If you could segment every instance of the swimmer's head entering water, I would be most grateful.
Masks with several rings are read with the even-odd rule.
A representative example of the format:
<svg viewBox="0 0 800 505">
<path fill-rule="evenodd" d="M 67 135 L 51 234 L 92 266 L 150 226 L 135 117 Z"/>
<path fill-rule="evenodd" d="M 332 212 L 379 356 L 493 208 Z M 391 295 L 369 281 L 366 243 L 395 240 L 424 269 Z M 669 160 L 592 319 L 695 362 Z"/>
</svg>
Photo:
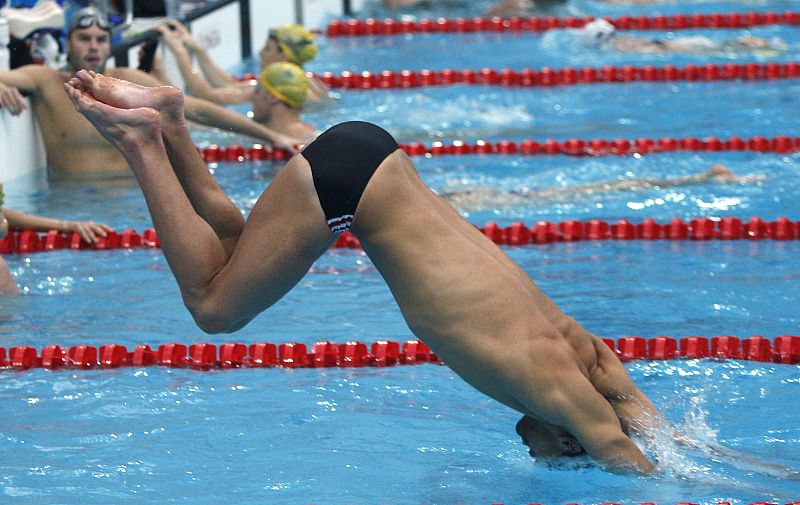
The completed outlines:
<svg viewBox="0 0 800 505">
<path fill-rule="evenodd" d="M 604 19 L 598 18 L 584 26 L 581 30 L 580 37 L 582 44 L 588 47 L 602 47 L 611 41 L 616 34 L 616 28 L 608 21 Z"/>
<path fill-rule="evenodd" d="M 546 459 L 554 459 L 562 457 L 572 457 L 587 454 L 575 437 L 559 426 L 535 419 L 529 416 L 523 416 L 516 425 L 516 432 L 522 439 L 523 444 L 529 447 L 529 453 L 532 457 Z"/>
</svg>

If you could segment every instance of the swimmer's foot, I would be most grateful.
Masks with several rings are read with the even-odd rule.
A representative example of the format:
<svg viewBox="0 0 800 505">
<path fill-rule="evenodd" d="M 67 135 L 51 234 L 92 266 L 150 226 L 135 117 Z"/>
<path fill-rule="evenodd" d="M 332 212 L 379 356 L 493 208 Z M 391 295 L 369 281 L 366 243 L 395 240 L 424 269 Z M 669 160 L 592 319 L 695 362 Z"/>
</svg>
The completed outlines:
<svg viewBox="0 0 800 505">
<path fill-rule="evenodd" d="M 171 86 L 146 87 L 130 82 L 103 75 L 89 70 L 79 70 L 72 81 L 78 81 L 84 90 L 88 92 L 98 101 L 119 109 L 151 108 L 156 110 L 172 119 L 183 121 L 183 95 L 181 91 Z"/>
<path fill-rule="evenodd" d="M 80 82 L 73 80 L 63 86 L 65 90 L 78 111 L 91 122 L 100 133 L 126 156 L 148 146 L 157 146 L 161 144 L 161 128 L 159 112 L 152 108 L 142 107 L 129 109 L 115 107 L 98 100 L 86 89 L 82 87 Z"/>
</svg>

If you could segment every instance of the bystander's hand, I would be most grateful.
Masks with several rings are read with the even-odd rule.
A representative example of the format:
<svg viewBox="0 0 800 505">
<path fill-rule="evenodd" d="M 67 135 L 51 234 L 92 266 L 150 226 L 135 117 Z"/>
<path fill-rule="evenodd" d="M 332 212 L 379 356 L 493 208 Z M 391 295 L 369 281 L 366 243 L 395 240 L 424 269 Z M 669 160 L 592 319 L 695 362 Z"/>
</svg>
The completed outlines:
<svg viewBox="0 0 800 505">
<path fill-rule="evenodd" d="M 96 223 L 92 221 L 64 221 L 64 229 L 61 231 L 73 232 L 77 232 L 85 242 L 96 243 L 99 237 L 106 237 L 108 232 L 113 231 L 113 229 L 106 225 L 101 223 Z"/>
<path fill-rule="evenodd" d="M 26 109 L 27 105 L 21 93 L 14 87 L 0 83 L 0 107 L 5 108 L 13 115 L 18 115 Z"/>
</svg>

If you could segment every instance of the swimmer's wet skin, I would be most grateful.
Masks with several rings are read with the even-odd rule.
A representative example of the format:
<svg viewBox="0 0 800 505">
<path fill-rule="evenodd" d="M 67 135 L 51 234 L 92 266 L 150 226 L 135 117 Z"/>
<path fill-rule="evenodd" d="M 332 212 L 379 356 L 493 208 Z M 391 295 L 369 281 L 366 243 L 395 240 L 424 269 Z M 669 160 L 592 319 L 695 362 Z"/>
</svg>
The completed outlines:
<svg viewBox="0 0 800 505">
<path fill-rule="evenodd" d="M 308 161 L 314 181 L 314 186 L 331 232 L 338 235 L 350 229 L 360 199 L 375 170 L 398 146 L 396 142 L 387 132 L 368 123 L 354 121 L 337 125 L 326 131 L 302 151 L 302 156 Z M 353 151 L 352 146 L 361 146 L 358 151 Z"/>
<path fill-rule="evenodd" d="M 246 222 L 206 168 L 184 126 L 180 91 L 161 87 L 147 93 L 137 93 L 121 81 L 107 82 L 103 75 L 80 72 L 65 88 L 76 107 L 125 157 L 140 183 L 166 258 L 181 289 L 184 302 L 202 330 L 213 333 L 237 331 L 290 290 L 336 239 L 328 220 L 340 218 L 354 210 L 350 228 L 388 284 L 411 330 L 445 360 L 456 373 L 482 392 L 525 415 L 564 429 L 601 465 L 610 471 L 646 473 L 655 469 L 624 431 L 633 433 L 659 417 L 651 402 L 634 386 L 621 363 L 606 345 L 558 309 L 511 259 L 423 183 L 410 159 L 382 128 L 366 123 L 348 123 L 334 128 L 286 164 L 259 198 Z M 348 175 L 336 180 L 326 156 L 346 164 Z"/>
</svg>

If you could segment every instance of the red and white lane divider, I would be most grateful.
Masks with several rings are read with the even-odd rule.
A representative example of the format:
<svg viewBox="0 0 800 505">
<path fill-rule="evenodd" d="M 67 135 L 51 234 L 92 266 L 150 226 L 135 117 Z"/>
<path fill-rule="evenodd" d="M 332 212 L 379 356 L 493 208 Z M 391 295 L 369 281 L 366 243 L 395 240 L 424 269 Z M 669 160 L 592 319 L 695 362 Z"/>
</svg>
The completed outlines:
<svg viewBox="0 0 800 505">
<path fill-rule="evenodd" d="M 411 70 L 373 72 L 369 71 L 355 72 L 345 71 L 338 74 L 327 72 L 316 75 L 327 87 L 334 88 L 373 90 L 455 85 L 493 85 L 513 87 L 548 87 L 564 85 L 646 82 L 707 81 L 742 81 L 792 79 L 800 77 L 800 62 L 770 62 L 766 63 L 736 63 L 695 65 L 690 63 L 682 67 L 667 65 L 659 67 L 652 65 L 638 67 L 633 65 L 553 69 L 546 67 L 537 70 L 528 68 L 517 71 L 508 68 L 498 69 L 491 68 L 455 70 L 450 68 L 439 71 L 427 69 L 417 71 Z"/>
<path fill-rule="evenodd" d="M 598 219 L 586 221 L 568 220 L 557 223 L 541 221 L 529 227 L 519 221 L 503 228 L 492 222 L 478 229 L 497 244 L 515 246 L 561 242 L 613 240 L 688 240 L 702 241 L 717 240 L 769 240 L 786 241 L 800 239 L 800 222 L 781 217 L 773 221 L 765 221 L 755 216 L 746 221 L 736 217 L 724 217 L 719 219 L 697 218 L 687 222 L 677 217 L 663 225 L 650 218 L 636 224 L 623 219 L 611 223 Z M 31 230 L 11 231 L 0 243 L 0 253 L 12 253 L 27 254 L 60 250 L 101 250 L 151 248 L 160 248 L 160 241 L 154 229 L 147 229 L 142 235 L 129 228 L 122 233 L 110 232 L 93 244 L 83 241 L 77 233 L 67 234 L 54 230 L 41 234 Z M 331 247 L 338 248 L 361 248 L 359 240 L 349 232 L 344 232 Z"/>
<path fill-rule="evenodd" d="M 673 152 L 701 152 L 746 151 L 764 153 L 786 154 L 800 150 L 800 135 L 783 135 L 771 137 L 758 135 L 748 138 L 734 136 L 724 139 L 716 136 L 702 137 L 667 137 L 655 138 L 641 137 L 634 139 L 619 138 L 615 139 L 569 139 L 562 141 L 552 139 L 542 140 L 525 140 L 518 142 L 503 140 L 495 141 L 479 140 L 473 143 L 456 140 L 450 143 L 434 142 L 429 145 L 417 142 L 398 145 L 410 156 L 438 156 L 478 154 L 483 155 L 550 155 L 595 156 L 647 154 Z M 234 162 L 282 161 L 290 159 L 291 153 L 257 144 L 246 148 L 238 143 L 225 146 L 212 144 L 197 149 L 207 163 Z"/>
<path fill-rule="evenodd" d="M 477 154 L 484 155 L 494 154 L 505 155 L 549 155 L 594 156 L 646 154 L 673 152 L 707 152 L 740 151 L 785 154 L 800 150 L 800 137 L 784 136 L 769 137 L 763 136 L 756 136 L 746 139 L 736 136 L 724 139 L 714 136 L 704 138 L 690 137 L 679 138 L 663 137 L 658 139 L 642 137 L 632 140 L 623 138 L 613 139 L 569 139 L 562 141 L 550 139 L 542 141 L 526 140 L 519 142 L 504 140 L 493 142 L 480 140 L 473 144 L 457 141 L 451 143 L 435 142 L 430 145 L 419 143 L 400 144 L 400 147 L 410 156 L 439 156 Z"/>
<path fill-rule="evenodd" d="M 555 29 L 580 28 L 596 18 L 590 17 L 534 17 L 488 18 L 477 17 L 450 19 L 446 18 L 410 20 L 381 19 L 363 19 L 334 20 L 327 27 L 326 34 L 330 37 L 353 36 L 385 36 L 401 34 L 426 33 L 516 32 L 538 32 Z M 744 28 L 777 24 L 800 25 L 800 12 L 788 11 L 782 13 L 768 12 L 727 13 L 625 16 L 604 18 L 620 30 L 650 30 L 717 29 Z"/>
<path fill-rule="evenodd" d="M 0 241 L 0 253 L 17 253 L 26 254 L 59 250 L 102 250 L 148 248 L 160 248 L 160 242 L 154 229 L 146 229 L 142 235 L 131 229 L 127 229 L 120 233 L 114 231 L 108 232 L 106 237 L 99 237 L 95 244 L 85 242 L 77 232 L 67 234 L 54 230 L 40 234 L 32 230 L 10 231 L 6 237 Z"/>
<path fill-rule="evenodd" d="M 557 223 L 541 221 L 528 228 L 524 223 L 518 222 L 506 227 L 501 227 L 491 222 L 478 229 L 497 245 L 521 246 L 533 244 L 547 244 L 563 242 L 618 240 L 626 241 L 635 240 L 691 240 L 696 241 L 725 240 L 794 240 L 799 238 L 800 222 L 794 222 L 784 217 L 768 222 L 756 217 L 746 221 L 733 217 L 726 217 L 718 220 L 707 218 L 699 218 L 686 222 L 676 217 L 666 224 L 661 224 L 649 218 L 637 224 L 622 220 L 612 223 L 601 220 L 580 221 L 570 220 Z M 333 248 L 361 248 L 358 238 L 348 232 L 344 232 L 334 244 Z"/>
<path fill-rule="evenodd" d="M 293 342 L 278 344 L 263 342 L 248 345 L 241 343 L 226 343 L 219 346 L 208 343 L 191 344 L 166 343 L 154 350 L 148 345 L 138 345 L 130 352 L 125 345 L 109 344 L 98 347 L 87 345 L 77 345 L 67 348 L 57 345 L 48 345 L 39 352 L 36 348 L 22 345 L 8 349 L 0 348 L 0 366 L 17 370 L 35 368 L 58 369 L 62 368 L 79 369 L 160 366 L 206 370 L 213 369 L 282 367 L 291 368 L 380 367 L 429 363 L 445 364 L 420 340 L 409 340 L 401 344 L 388 340 L 380 340 L 369 345 L 354 340 L 339 344 L 328 341 L 315 342 L 309 349 L 305 344 Z M 773 341 L 758 335 L 742 339 L 729 335 L 711 337 L 690 336 L 679 339 L 663 336 L 647 339 L 635 336 L 621 338 L 617 340 L 603 339 L 622 361 L 712 358 L 723 359 L 735 359 L 786 364 L 800 364 L 800 336 L 788 335 L 778 336 Z"/>
</svg>

